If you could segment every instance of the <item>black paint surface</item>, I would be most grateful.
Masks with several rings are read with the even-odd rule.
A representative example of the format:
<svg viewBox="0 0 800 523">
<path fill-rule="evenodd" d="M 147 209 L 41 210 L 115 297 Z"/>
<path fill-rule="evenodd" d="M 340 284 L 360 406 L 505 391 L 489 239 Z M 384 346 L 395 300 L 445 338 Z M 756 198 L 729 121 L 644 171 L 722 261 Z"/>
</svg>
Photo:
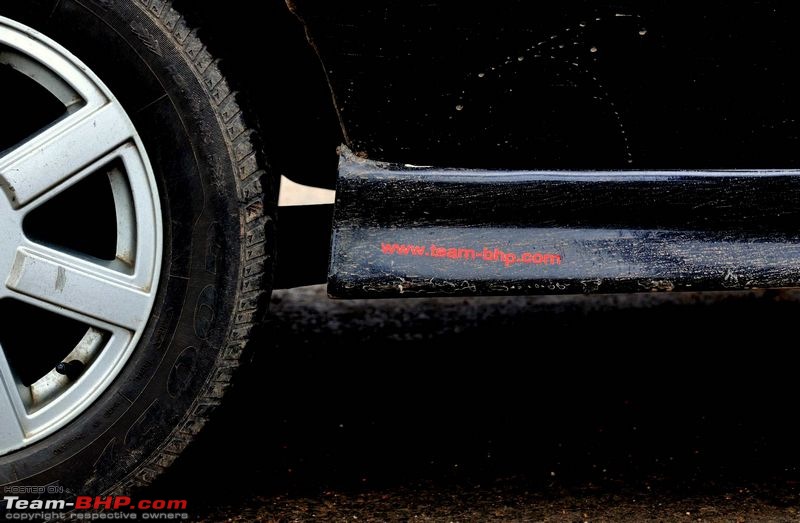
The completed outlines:
<svg viewBox="0 0 800 523">
<path fill-rule="evenodd" d="M 545 169 L 795 168 L 800 164 L 800 78 L 795 73 L 800 47 L 796 34 L 797 6 L 789 1 L 734 2 L 719 0 L 701 2 L 653 0 L 533 2 L 521 0 L 471 4 L 456 0 L 413 2 L 403 0 L 324 2 L 293 0 L 318 48 L 332 86 L 350 148 L 377 160 L 463 167 Z"/>
</svg>

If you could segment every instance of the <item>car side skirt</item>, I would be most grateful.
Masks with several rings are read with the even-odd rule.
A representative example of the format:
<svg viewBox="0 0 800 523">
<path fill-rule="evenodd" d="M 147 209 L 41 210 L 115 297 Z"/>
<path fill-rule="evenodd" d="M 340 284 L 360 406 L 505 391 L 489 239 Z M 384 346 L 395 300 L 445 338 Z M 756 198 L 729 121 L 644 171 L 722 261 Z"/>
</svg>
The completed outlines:
<svg viewBox="0 0 800 523">
<path fill-rule="evenodd" d="M 382 163 L 359 158 L 342 146 L 328 276 L 329 295 L 341 298 L 372 298 L 401 296 L 596 293 L 800 287 L 800 170 L 669 171 L 507 171 L 444 169 Z"/>
</svg>

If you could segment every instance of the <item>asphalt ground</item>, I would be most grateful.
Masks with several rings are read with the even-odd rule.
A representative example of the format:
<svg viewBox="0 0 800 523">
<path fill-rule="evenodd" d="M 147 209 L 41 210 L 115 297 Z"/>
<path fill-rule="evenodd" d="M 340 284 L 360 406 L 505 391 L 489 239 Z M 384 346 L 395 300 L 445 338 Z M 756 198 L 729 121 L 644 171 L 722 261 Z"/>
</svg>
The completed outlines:
<svg viewBox="0 0 800 523">
<path fill-rule="evenodd" d="M 321 286 L 275 292 L 271 317 L 219 414 L 172 469 L 152 487 L 151 496 L 188 497 L 191 514 L 200 521 L 800 521 L 800 410 L 796 336 L 800 325 L 800 293 L 785 291 L 741 293 L 347 301 L 328 301 Z"/>
</svg>

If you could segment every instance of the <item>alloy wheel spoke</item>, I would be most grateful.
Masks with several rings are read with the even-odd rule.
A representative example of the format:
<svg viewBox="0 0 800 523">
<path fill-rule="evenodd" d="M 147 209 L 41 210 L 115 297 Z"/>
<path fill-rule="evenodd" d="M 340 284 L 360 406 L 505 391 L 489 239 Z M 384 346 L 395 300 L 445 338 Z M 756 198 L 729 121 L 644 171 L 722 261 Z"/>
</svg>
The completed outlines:
<svg viewBox="0 0 800 523">
<path fill-rule="evenodd" d="M 28 298 L 23 300 L 58 314 L 68 311 L 76 314 L 89 324 L 98 324 L 92 319 L 134 331 L 147 319 L 151 297 L 149 291 L 132 285 L 122 274 L 109 267 L 50 249 L 22 247 L 17 250 L 11 273 L 6 284 L 11 291 Z"/>
<path fill-rule="evenodd" d="M 132 137 L 133 133 L 122 109 L 115 103 L 109 103 L 97 109 L 87 107 L 68 116 L 18 146 L 0 158 L 0 184 L 14 208 L 23 207 L 39 196 L 50 190 L 55 194 L 64 183 L 82 168 L 101 158 Z"/>
<path fill-rule="evenodd" d="M 25 435 L 20 418 L 24 410 L 20 393 L 20 385 L 15 379 L 1 346 L 0 349 L 0 448 L 18 448 L 24 445 Z"/>
</svg>

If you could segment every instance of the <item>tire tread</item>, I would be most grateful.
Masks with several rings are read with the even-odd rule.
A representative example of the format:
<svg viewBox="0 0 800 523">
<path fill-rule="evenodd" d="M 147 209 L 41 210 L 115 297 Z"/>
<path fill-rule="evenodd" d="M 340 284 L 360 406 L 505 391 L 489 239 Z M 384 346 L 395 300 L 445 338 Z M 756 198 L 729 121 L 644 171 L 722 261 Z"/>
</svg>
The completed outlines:
<svg viewBox="0 0 800 523">
<path fill-rule="evenodd" d="M 220 70 L 219 63 L 204 46 L 198 34 L 172 5 L 171 0 L 138 0 L 150 17 L 173 41 L 179 52 L 183 53 L 209 99 L 225 138 L 226 145 L 235 167 L 242 238 L 240 255 L 241 273 L 239 287 L 225 345 L 219 353 L 210 376 L 184 418 L 151 456 L 147 459 L 116 488 L 120 492 L 130 492 L 130 488 L 146 486 L 171 465 L 203 428 L 229 388 L 252 331 L 264 317 L 270 291 L 269 282 L 265 277 L 272 263 L 273 219 L 266 211 L 274 206 L 267 206 L 262 179 L 268 175 L 262 164 L 255 134 L 246 126 L 244 116 L 236 95 Z"/>
</svg>

